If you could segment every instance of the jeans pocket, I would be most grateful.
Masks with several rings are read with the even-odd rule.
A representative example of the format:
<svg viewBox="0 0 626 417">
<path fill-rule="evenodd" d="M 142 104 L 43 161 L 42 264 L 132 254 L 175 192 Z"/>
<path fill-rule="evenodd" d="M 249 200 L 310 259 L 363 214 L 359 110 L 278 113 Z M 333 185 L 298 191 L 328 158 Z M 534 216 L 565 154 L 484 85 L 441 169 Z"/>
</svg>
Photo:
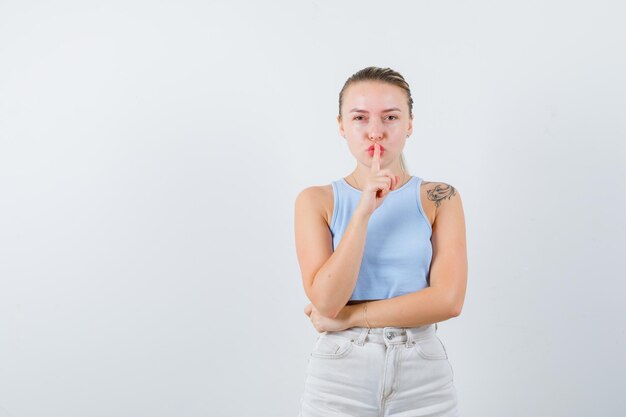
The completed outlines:
<svg viewBox="0 0 626 417">
<path fill-rule="evenodd" d="M 448 359 L 448 356 L 445 347 L 437 335 L 433 334 L 425 338 L 414 340 L 414 346 L 421 357 L 428 360 L 439 360 Z"/>
<path fill-rule="evenodd" d="M 348 355 L 352 350 L 354 346 L 354 339 L 350 339 L 339 335 L 325 333 L 321 333 L 314 347 L 310 354 L 311 356 L 319 358 L 334 359 L 342 358 Z"/>
</svg>

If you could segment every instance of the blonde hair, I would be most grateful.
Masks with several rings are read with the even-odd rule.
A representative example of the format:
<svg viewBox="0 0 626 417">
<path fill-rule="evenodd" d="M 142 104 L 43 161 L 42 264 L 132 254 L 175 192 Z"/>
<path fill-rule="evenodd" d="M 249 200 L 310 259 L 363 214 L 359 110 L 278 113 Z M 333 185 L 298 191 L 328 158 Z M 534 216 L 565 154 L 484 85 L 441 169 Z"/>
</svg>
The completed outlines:
<svg viewBox="0 0 626 417">
<path fill-rule="evenodd" d="M 341 111 L 344 93 L 351 84 L 362 81 L 378 81 L 383 82 L 397 86 L 403 89 L 407 96 L 407 100 L 409 111 L 409 115 L 412 119 L 413 115 L 412 109 L 413 107 L 413 102 L 410 90 L 409 85 L 401 74 L 389 68 L 383 68 L 371 66 L 360 70 L 349 77 L 345 83 L 339 94 L 339 117 L 342 118 Z M 401 169 L 408 174 L 407 165 L 403 152 L 400 156 Z"/>
</svg>

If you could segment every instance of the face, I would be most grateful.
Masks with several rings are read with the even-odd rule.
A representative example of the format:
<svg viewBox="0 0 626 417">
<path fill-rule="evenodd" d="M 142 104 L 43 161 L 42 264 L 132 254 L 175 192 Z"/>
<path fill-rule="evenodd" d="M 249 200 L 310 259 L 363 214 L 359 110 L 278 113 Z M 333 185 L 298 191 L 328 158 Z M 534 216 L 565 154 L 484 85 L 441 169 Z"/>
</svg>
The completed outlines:
<svg viewBox="0 0 626 417">
<path fill-rule="evenodd" d="M 342 118 L 338 117 L 340 135 L 345 136 L 350 150 L 357 160 L 369 166 L 373 155 L 373 146 L 376 141 L 381 145 L 381 166 L 388 166 L 398 160 L 406 142 L 406 135 L 412 134 L 412 118 L 410 117 L 406 94 L 402 88 L 388 83 L 373 81 L 361 81 L 351 85 L 345 90 L 341 110 Z"/>
</svg>

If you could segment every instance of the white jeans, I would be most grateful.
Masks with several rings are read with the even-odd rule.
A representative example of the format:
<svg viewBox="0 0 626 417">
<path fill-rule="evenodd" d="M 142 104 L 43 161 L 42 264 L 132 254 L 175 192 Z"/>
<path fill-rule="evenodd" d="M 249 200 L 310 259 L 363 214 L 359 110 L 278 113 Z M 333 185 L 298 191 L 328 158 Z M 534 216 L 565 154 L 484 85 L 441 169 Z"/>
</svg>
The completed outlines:
<svg viewBox="0 0 626 417">
<path fill-rule="evenodd" d="M 354 327 L 340 331 L 321 332 L 310 355 L 299 417 L 458 417 L 457 395 L 453 380 L 453 373 L 445 347 L 437 335 L 437 324 L 432 324 L 413 328 L 394 327 L 374 328 Z"/>
</svg>

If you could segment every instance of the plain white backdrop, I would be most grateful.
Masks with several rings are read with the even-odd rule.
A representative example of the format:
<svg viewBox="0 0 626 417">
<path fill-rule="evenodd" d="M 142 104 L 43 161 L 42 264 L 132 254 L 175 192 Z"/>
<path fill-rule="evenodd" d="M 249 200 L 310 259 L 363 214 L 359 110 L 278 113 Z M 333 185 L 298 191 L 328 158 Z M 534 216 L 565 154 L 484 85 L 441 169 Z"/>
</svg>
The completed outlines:
<svg viewBox="0 0 626 417">
<path fill-rule="evenodd" d="M 439 334 L 449 351 L 463 417 L 579 417 L 616 415 L 626 409 L 625 250 L 626 244 L 626 81 L 626 7 L 621 1 L 418 1 L 414 2 L 332 1 L 127 1 L 0 1 L 0 417 L 168 417 L 231 416 L 296 417 L 308 358 L 317 334 L 302 310 L 306 303 L 294 246 L 293 213 L 295 197 L 305 186 L 328 184 L 352 171 L 355 163 L 337 129 L 338 94 L 347 77 L 367 65 L 390 67 L 405 75 L 414 98 L 414 132 L 404 150 L 410 174 L 454 185 L 462 195 L 466 217 L 469 270 L 467 296 L 461 316 L 439 324 Z"/>
</svg>

